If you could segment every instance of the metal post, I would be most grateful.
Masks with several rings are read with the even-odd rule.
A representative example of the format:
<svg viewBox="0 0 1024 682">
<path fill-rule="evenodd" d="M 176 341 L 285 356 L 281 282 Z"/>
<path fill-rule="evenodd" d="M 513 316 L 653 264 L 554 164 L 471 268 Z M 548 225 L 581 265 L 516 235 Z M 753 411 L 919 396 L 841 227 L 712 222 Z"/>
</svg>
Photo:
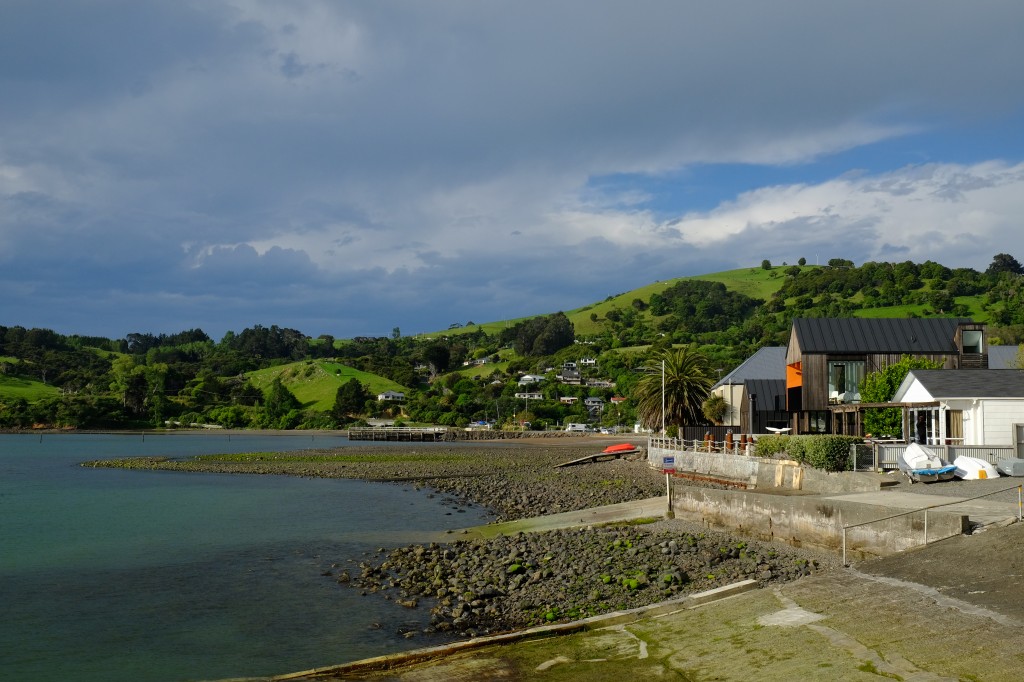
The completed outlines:
<svg viewBox="0 0 1024 682">
<path fill-rule="evenodd" d="M 662 358 L 661 367 L 662 400 L 661 419 L 661 432 L 663 437 L 666 435 L 665 422 L 665 360 Z"/>
<path fill-rule="evenodd" d="M 1022 511 L 1022 490 L 1024 490 L 1024 485 L 1018 485 L 1018 521 L 1024 521 L 1024 511 Z"/>
<path fill-rule="evenodd" d="M 927 545 L 928 543 L 928 509 L 924 509 L 924 544 Z"/>
<path fill-rule="evenodd" d="M 842 530 L 842 563 L 844 567 L 848 565 L 847 561 L 846 542 L 846 530 L 845 526 Z"/>
</svg>

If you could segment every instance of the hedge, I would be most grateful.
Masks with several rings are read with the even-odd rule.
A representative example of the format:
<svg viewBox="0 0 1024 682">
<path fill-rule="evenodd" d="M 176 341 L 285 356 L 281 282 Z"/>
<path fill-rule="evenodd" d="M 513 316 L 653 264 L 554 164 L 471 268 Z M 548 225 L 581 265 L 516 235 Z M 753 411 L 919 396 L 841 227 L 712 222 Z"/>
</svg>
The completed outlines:
<svg viewBox="0 0 1024 682">
<path fill-rule="evenodd" d="M 827 471 L 833 472 L 849 470 L 851 462 L 850 445 L 863 442 L 862 438 L 852 436 L 832 435 L 765 435 L 756 439 L 754 452 L 756 456 L 777 458 L 783 457 Z"/>
</svg>

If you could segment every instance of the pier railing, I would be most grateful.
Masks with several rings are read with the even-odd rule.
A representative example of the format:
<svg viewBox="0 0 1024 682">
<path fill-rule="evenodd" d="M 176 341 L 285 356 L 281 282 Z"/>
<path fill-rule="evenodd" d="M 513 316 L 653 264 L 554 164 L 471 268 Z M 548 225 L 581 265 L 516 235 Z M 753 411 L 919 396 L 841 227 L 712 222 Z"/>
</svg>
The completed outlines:
<svg viewBox="0 0 1024 682">
<path fill-rule="evenodd" d="M 445 439 L 449 431 L 448 427 L 353 427 L 348 430 L 348 440 L 375 441 L 408 441 L 425 442 L 440 441 Z"/>
</svg>

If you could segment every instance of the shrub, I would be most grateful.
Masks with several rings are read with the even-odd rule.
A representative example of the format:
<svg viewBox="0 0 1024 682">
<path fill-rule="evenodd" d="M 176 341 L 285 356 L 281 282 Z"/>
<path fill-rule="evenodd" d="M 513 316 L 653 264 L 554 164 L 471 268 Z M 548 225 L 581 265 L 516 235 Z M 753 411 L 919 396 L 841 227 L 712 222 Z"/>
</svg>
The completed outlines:
<svg viewBox="0 0 1024 682">
<path fill-rule="evenodd" d="M 851 436 L 829 435 L 800 435 L 796 436 L 778 435 L 765 435 L 759 437 L 755 443 L 755 455 L 759 457 L 783 457 L 827 471 L 843 471 L 850 469 L 850 444 L 863 442 L 861 438 Z"/>
<path fill-rule="evenodd" d="M 755 442 L 754 452 L 755 456 L 762 457 L 774 457 L 786 451 L 787 442 L 792 437 L 784 435 L 762 435 L 757 438 Z"/>
<path fill-rule="evenodd" d="M 863 442 L 861 438 L 850 436 L 828 435 L 808 437 L 806 441 L 806 462 L 816 468 L 832 472 L 850 470 L 850 449 L 851 444 Z"/>
</svg>

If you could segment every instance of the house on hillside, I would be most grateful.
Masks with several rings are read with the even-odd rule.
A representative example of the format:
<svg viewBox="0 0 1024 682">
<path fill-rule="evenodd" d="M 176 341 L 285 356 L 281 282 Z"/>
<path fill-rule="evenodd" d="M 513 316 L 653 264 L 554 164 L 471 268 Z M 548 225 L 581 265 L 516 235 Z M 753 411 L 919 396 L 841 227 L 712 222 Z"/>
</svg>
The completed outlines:
<svg viewBox="0 0 1024 682">
<path fill-rule="evenodd" d="M 519 386 L 525 386 L 531 384 L 541 383 L 545 377 L 541 375 L 525 374 L 519 378 L 518 383 Z"/>
<path fill-rule="evenodd" d="M 994 446 L 1012 446 L 1016 448 L 1016 457 L 1024 457 L 1024 371 L 1016 369 L 947 371 L 946 370 L 910 370 L 891 401 L 904 404 L 904 433 L 914 433 L 913 427 L 919 416 L 924 416 L 927 427 L 926 436 L 929 444 L 960 444 Z"/>
<path fill-rule="evenodd" d="M 805 318 L 794 320 L 786 355 L 786 404 L 793 433 L 848 433 L 860 435 L 860 400 L 859 386 L 868 373 L 879 371 L 906 355 L 940 362 L 944 370 L 988 369 L 988 357 L 985 325 L 965 319 L 943 318 L 920 319 L 916 318 L 863 319 L 859 318 Z"/>
<path fill-rule="evenodd" d="M 377 395 L 377 400 L 380 402 L 404 402 L 406 399 L 405 393 L 389 390 Z"/>
</svg>

